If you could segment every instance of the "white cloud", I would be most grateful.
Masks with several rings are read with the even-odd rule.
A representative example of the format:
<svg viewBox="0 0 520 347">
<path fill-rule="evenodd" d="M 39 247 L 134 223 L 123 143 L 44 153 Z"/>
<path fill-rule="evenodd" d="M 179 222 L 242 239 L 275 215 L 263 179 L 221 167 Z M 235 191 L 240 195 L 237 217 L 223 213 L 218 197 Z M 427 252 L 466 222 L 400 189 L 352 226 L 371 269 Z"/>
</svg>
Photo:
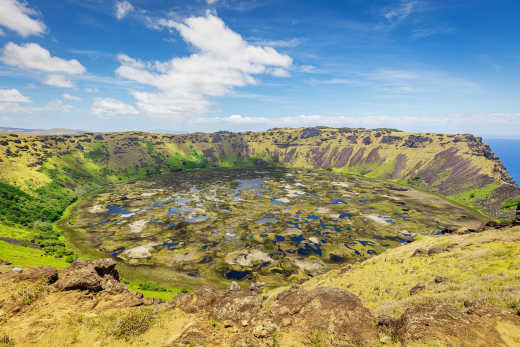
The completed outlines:
<svg viewBox="0 0 520 347">
<path fill-rule="evenodd" d="M 95 88 L 85 88 L 84 91 L 88 93 L 95 94 L 93 93 L 98 93 L 99 91 L 99 89 Z"/>
<path fill-rule="evenodd" d="M 62 97 L 67 100 L 76 101 L 81 101 L 84 100 L 80 97 L 68 94 L 69 93 L 64 93 Z"/>
<path fill-rule="evenodd" d="M 134 7 L 130 2 L 126 1 L 117 1 L 115 7 L 115 13 L 117 20 L 121 20 L 127 16 L 128 14 L 134 10 Z"/>
<path fill-rule="evenodd" d="M 16 89 L 0 89 L 0 102 L 5 103 L 27 103 L 32 101 L 27 97 L 23 95 Z"/>
<path fill-rule="evenodd" d="M 0 0 L 0 25 L 16 32 L 23 37 L 27 37 L 31 35 L 40 35 L 44 33 L 46 29 L 46 27 L 44 23 L 37 19 L 31 18 L 31 16 L 35 16 L 38 14 L 35 10 L 28 7 L 24 1 L 12 0 Z"/>
<path fill-rule="evenodd" d="M 57 99 L 49 102 L 44 106 L 24 106 L 19 104 L 19 102 L 0 102 L 0 113 L 8 113 L 6 114 L 15 113 L 24 113 L 28 114 L 41 112 L 45 111 L 60 112 L 70 112 L 73 108 L 73 106 L 65 103 L 61 100 Z"/>
<path fill-rule="evenodd" d="M 109 98 L 96 98 L 92 106 L 92 112 L 97 115 L 102 116 L 106 116 L 129 115 L 137 114 L 139 113 L 136 108 L 130 105 L 124 103 L 118 100 Z"/>
<path fill-rule="evenodd" d="M 74 107 L 72 105 L 64 103 L 62 100 L 57 99 L 49 102 L 44 108 L 44 110 L 49 111 L 61 112 L 66 113 L 70 112 Z"/>
<path fill-rule="evenodd" d="M 76 59 L 67 60 L 57 57 L 52 57 L 48 51 L 35 43 L 27 43 L 20 46 L 9 41 L 3 49 L 3 53 L 0 59 L 3 63 L 20 68 L 27 69 L 36 70 L 53 73 L 78 74 L 83 74 L 86 70 Z"/>
<path fill-rule="evenodd" d="M 219 0 L 207 0 L 207 4 L 211 5 L 217 2 Z"/>
<path fill-rule="evenodd" d="M 448 34 L 452 33 L 456 30 L 450 27 L 424 27 L 422 28 L 418 28 L 413 30 L 412 35 L 413 38 L 418 39 L 425 38 L 436 35 Z"/>
<path fill-rule="evenodd" d="M 228 95 L 236 87 L 258 84 L 253 75 L 269 74 L 279 77 L 287 77 L 293 60 L 287 55 L 281 54 L 271 47 L 255 46 L 248 43 L 237 33 L 228 28 L 221 19 L 207 12 L 205 17 L 189 17 L 183 23 L 172 20 L 160 19 L 155 25 L 177 31 L 184 40 L 198 51 L 188 57 L 176 58 L 166 62 L 143 62 L 124 55 L 118 55 L 121 66 L 115 71 L 119 76 L 146 85 L 154 87 L 160 92 L 131 92 L 137 101 L 137 105 L 145 112 L 154 117 L 165 118 L 199 115 L 209 111 L 211 104 L 209 97 Z"/>
<path fill-rule="evenodd" d="M 287 40 L 264 40 L 257 38 L 254 38 L 247 40 L 257 45 L 275 47 L 287 47 L 292 48 L 296 47 L 301 44 L 303 40 L 299 38 L 295 38 Z"/>
<path fill-rule="evenodd" d="M 62 75 L 50 75 L 44 82 L 46 85 L 63 88 L 71 88 L 75 87 L 73 82 Z"/>
<path fill-rule="evenodd" d="M 385 7 L 383 15 L 388 21 L 393 22 L 401 22 L 417 10 L 419 5 L 420 5 L 420 1 L 414 0 L 403 0 L 398 4 L 394 6 Z"/>
<path fill-rule="evenodd" d="M 25 107 L 19 104 L 15 103 L 1 103 L 0 101 L 0 114 L 5 113 L 27 113 L 31 112 L 32 108 L 30 107 Z"/>
</svg>

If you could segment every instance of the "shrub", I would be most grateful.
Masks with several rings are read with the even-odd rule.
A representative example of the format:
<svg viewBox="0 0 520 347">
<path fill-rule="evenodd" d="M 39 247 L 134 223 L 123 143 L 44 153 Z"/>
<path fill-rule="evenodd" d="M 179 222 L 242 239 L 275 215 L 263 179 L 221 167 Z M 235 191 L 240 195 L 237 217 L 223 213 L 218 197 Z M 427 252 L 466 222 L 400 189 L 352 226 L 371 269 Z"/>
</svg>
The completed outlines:
<svg viewBox="0 0 520 347">
<path fill-rule="evenodd" d="M 10 347 L 15 345 L 13 339 L 8 336 L 8 335 L 3 334 L 1 335 L 0 336 L 0 347 Z"/>
<path fill-rule="evenodd" d="M 45 296 L 48 292 L 48 287 L 43 280 L 37 282 L 28 284 L 24 283 L 16 295 L 22 300 L 24 304 L 29 305 L 31 304 L 40 298 Z"/>
<path fill-rule="evenodd" d="M 152 325 L 155 319 L 154 315 L 148 310 L 143 309 L 141 310 L 133 311 L 118 318 L 116 320 L 111 332 L 111 335 L 119 339 L 125 339 L 127 340 L 134 336 L 140 335 L 146 332 Z"/>
<path fill-rule="evenodd" d="M 165 292 L 169 291 L 167 289 L 162 287 L 155 283 L 150 281 L 146 281 L 138 284 L 138 288 L 141 290 L 152 291 L 161 292 Z"/>
</svg>

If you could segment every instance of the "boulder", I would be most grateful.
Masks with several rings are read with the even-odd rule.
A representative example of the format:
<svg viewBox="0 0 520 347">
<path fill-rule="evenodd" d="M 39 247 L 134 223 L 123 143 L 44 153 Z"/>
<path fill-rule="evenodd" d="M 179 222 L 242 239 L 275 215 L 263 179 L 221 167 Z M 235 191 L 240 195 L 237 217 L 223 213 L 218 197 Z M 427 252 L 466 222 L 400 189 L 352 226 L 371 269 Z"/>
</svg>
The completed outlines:
<svg viewBox="0 0 520 347">
<path fill-rule="evenodd" d="M 223 291 L 218 291 L 214 288 L 209 286 L 203 286 L 198 289 L 191 292 L 178 295 L 168 302 L 169 307 L 178 307 L 185 312 L 190 313 L 194 313 L 209 310 L 214 305 L 216 301 L 221 299 L 224 295 Z"/>
<path fill-rule="evenodd" d="M 94 292 L 98 292 L 103 290 L 107 290 L 115 293 L 127 290 L 125 285 L 119 282 L 119 274 L 115 268 L 116 262 L 111 259 L 104 259 L 94 260 L 78 259 L 68 267 L 59 271 L 59 280 L 54 284 L 54 288 L 59 291 L 76 290 L 84 290 Z"/>
<path fill-rule="evenodd" d="M 238 283 L 234 281 L 230 283 L 229 291 L 237 291 L 241 290 L 241 288 L 238 284 Z"/>
<path fill-rule="evenodd" d="M 421 248 L 418 248 L 413 252 L 412 257 L 419 256 L 423 256 L 427 254 L 427 251 L 426 250 Z"/>
<path fill-rule="evenodd" d="M 422 283 L 419 283 L 411 289 L 410 289 L 409 293 L 410 295 L 414 295 L 423 290 L 426 288 L 426 285 Z"/>
<path fill-rule="evenodd" d="M 448 279 L 447 277 L 441 276 L 436 276 L 434 280 L 435 283 L 442 283 L 447 281 Z"/>
<path fill-rule="evenodd" d="M 235 322 L 249 321 L 258 315 L 262 307 L 261 301 L 257 295 L 251 292 L 250 291 L 238 291 L 228 292 L 222 299 L 216 302 L 211 311 L 211 316 L 220 321 L 228 320 Z"/>
<path fill-rule="evenodd" d="M 433 247 L 428 250 L 428 256 L 430 256 L 441 253 L 446 252 L 447 252 L 450 250 L 446 247 Z"/>
<path fill-rule="evenodd" d="M 218 321 L 247 322 L 257 315 L 261 308 L 261 301 L 258 297 L 255 292 L 237 289 L 226 291 L 220 291 L 208 286 L 204 286 L 190 293 L 181 294 L 172 299 L 168 304 L 171 307 L 178 307 L 182 310 L 188 313 L 206 313 Z"/>
</svg>

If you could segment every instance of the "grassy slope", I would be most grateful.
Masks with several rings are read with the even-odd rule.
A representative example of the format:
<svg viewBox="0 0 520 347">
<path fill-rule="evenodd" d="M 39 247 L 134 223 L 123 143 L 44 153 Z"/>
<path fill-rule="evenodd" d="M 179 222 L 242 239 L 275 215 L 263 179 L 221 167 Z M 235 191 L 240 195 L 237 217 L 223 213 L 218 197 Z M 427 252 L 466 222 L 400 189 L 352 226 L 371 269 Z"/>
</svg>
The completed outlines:
<svg viewBox="0 0 520 347">
<path fill-rule="evenodd" d="M 503 230 L 492 230 L 477 234 L 455 235 L 436 237 L 425 237 L 413 243 L 393 249 L 359 264 L 354 264 L 351 271 L 331 271 L 323 275 L 315 277 L 304 284 L 307 289 L 322 286 L 334 287 L 346 289 L 359 296 L 365 305 L 379 314 L 399 316 L 410 304 L 428 302 L 449 303 L 458 306 L 463 305 L 464 301 L 481 300 L 510 309 L 520 309 L 520 278 L 517 273 L 520 266 L 520 227 Z M 427 250 L 436 247 L 444 247 L 455 244 L 451 251 L 428 256 L 411 256 L 419 248 Z M 426 289 L 413 296 L 408 291 L 420 282 L 426 284 Z M 435 284 L 434 279 L 438 276 L 448 277 L 445 282 Z"/>
<path fill-rule="evenodd" d="M 51 266 L 60 269 L 70 265 L 65 260 L 46 255 L 42 250 L 30 248 L 19 245 L 14 245 L 0 240 L 0 256 L 2 260 L 13 263 L 13 264 L 23 266 Z"/>
</svg>

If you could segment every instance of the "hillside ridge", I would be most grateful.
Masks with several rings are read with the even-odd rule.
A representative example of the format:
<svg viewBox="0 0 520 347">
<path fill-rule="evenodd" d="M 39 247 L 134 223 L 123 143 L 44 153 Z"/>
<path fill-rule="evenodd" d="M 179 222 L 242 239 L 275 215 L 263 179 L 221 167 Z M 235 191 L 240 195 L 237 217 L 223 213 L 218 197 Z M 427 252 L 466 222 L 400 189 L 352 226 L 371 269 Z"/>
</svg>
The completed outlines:
<svg viewBox="0 0 520 347">
<path fill-rule="evenodd" d="M 476 209 L 495 218 L 511 218 L 516 200 L 520 195 L 520 189 L 500 160 L 482 138 L 467 134 L 408 133 L 392 129 L 377 129 L 373 130 L 345 128 L 340 129 L 316 127 L 293 129 L 272 129 L 267 131 L 234 133 L 224 131 L 213 133 L 197 133 L 176 135 L 139 132 L 107 133 L 88 133 L 68 135 L 52 135 L 32 136 L 12 134 L 0 134 L 0 181 L 17 187 L 29 193 L 55 182 L 76 196 L 93 185 L 103 185 L 185 169 L 217 167 L 254 166 L 274 166 L 319 169 L 325 169 L 377 178 L 387 179 L 435 192 Z M 505 208 L 502 203 L 513 198 Z"/>
</svg>

